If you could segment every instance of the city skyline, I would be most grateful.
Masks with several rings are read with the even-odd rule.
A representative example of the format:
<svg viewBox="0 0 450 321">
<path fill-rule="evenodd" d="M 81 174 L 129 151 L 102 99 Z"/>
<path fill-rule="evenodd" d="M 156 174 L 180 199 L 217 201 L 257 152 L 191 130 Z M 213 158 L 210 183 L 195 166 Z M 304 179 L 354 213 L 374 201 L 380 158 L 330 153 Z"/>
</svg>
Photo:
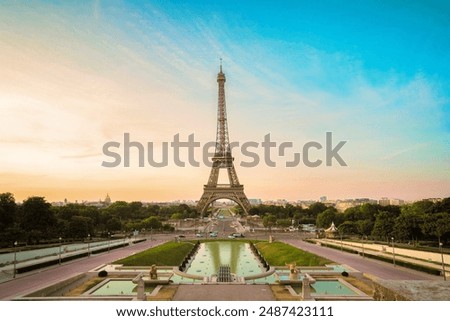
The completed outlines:
<svg viewBox="0 0 450 321">
<path fill-rule="evenodd" d="M 184 141 L 192 133 L 203 143 L 215 140 L 217 103 L 216 77 L 220 58 L 227 78 L 226 93 L 230 140 L 240 142 L 253 141 L 260 142 L 268 132 L 276 143 L 292 142 L 296 153 L 306 141 L 316 141 L 325 146 L 325 132 L 333 132 L 333 141 L 346 141 L 340 152 L 348 166 L 293 167 L 260 165 L 253 168 L 239 167 L 244 156 L 234 152 L 239 177 L 249 198 L 274 199 L 318 199 L 325 194 L 331 199 L 390 197 L 412 201 L 425 198 L 448 197 L 450 189 L 450 67 L 446 63 L 450 50 L 449 4 L 443 1 L 415 2 L 385 1 L 350 2 L 343 7 L 329 0 L 316 4 L 300 1 L 282 3 L 229 1 L 221 4 L 190 2 L 153 3 L 144 1 L 131 3 L 91 1 L 74 4 L 49 2 L 26 4 L 7 2 L 0 4 L 0 63 L 4 66 L 0 80 L 0 110 L 3 124 L 0 128 L 0 191 L 13 193 L 18 202 L 34 194 L 55 202 L 62 199 L 95 200 L 109 193 L 114 200 L 168 201 L 178 199 L 199 199 L 210 167 L 176 167 L 172 161 L 165 168 L 139 167 L 136 161 L 129 167 L 104 168 L 100 165 L 107 159 L 101 149 L 107 141 L 123 141 L 124 132 L 140 143 L 154 142 L 159 156 L 162 142 L 170 142 L 177 133 Z M 311 158 L 324 157 L 319 151 Z"/>
</svg>

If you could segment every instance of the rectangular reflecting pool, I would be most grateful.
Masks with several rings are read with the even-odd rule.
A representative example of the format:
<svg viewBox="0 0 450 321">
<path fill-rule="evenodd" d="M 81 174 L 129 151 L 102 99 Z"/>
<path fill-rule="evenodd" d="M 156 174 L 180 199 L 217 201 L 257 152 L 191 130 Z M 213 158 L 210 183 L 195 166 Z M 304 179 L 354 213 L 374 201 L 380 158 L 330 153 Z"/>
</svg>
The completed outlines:
<svg viewBox="0 0 450 321">
<path fill-rule="evenodd" d="M 198 251 L 186 272 L 190 274 L 205 276 L 210 276 L 218 272 L 220 265 L 229 265 L 232 273 L 234 273 L 240 276 L 247 276 L 257 274 L 262 272 L 259 260 L 256 257 L 251 250 L 249 244 L 246 242 L 239 242 L 221 241 L 219 242 L 206 242 L 201 244 Z"/>
<path fill-rule="evenodd" d="M 132 295 L 136 295 L 137 291 L 137 285 L 130 280 L 122 279 L 124 280 L 114 280 L 112 278 L 89 294 L 95 296 L 109 296 Z M 145 289 L 146 292 L 150 292 L 156 287 L 152 286 L 146 286 Z"/>
<path fill-rule="evenodd" d="M 359 294 L 354 291 L 346 285 L 338 280 L 316 280 L 316 282 L 310 285 L 312 294 L 323 295 L 349 296 L 359 296 Z M 300 294 L 302 290 L 300 285 L 292 286 L 296 293 Z"/>
<path fill-rule="evenodd" d="M 356 293 L 344 284 L 342 283 L 338 280 L 319 280 L 315 283 L 310 286 L 315 290 L 315 293 L 319 294 L 342 295 L 357 295 L 357 293 Z"/>
</svg>

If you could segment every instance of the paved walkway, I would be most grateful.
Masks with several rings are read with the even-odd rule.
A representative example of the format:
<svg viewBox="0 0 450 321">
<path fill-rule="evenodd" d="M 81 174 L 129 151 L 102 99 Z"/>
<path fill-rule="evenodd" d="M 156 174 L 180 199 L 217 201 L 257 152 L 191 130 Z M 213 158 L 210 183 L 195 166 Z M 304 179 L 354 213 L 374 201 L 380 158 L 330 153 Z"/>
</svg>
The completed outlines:
<svg viewBox="0 0 450 321">
<path fill-rule="evenodd" d="M 0 284 L 0 300 L 10 300 L 27 293 L 33 292 L 71 277 L 88 271 L 103 264 L 107 264 L 118 259 L 157 245 L 173 236 L 164 236 L 157 240 L 140 243 L 127 247 L 113 250 L 109 253 L 104 253 L 66 263 L 62 265 L 35 271 L 25 275 L 19 275 L 17 279 Z M 391 264 L 361 257 L 361 256 L 315 245 L 296 239 L 284 240 L 292 245 L 327 258 L 341 264 L 346 264 L 362 272 L 387 280 L 441 280 L 442 278 L 424 273 L 400 267 L 395 267 Z M 268 285 L 180 285 L 173 300 L 191 300 L 222 301 L 243 300 L 256 301 L 275 300 Z"/>
<path fill-rule="evenodd" d="M 393 252 L 395 252 L 396 259 L 434 268 L 440 270 L 442 267 L 442 258 L 443 258 L 446 266 L 450 265 L 450 254 L 445 254 L 441 255 L 440 253 L 400 248 L 396 247 L 393 250 L 392 246 L 369 243 L 362 243 L 347 241 L 343 241 L 342 246 L 345 248 L 350 248 L 362 252 L 363 250 L 367 253 L 392 259 L 393 255 Z M 331 244 L 335 246 L 341 246 L 341 240 L 331 239 L 318 239 L 315 241 L 322 243 Z"/>
<path fill-rule="evenodd" d="M 398 266 L 393 266 L 393 264 L 380 261 L 374 259 L 364 258 L 356 254 L 353 254 L 334 249 L 329 248 L 299 240 L 285 240 L 285 242 L 304 250 L 313 253 L 331 260 L 340 264 L 345 264 L 360 271 L 382 279 L 391 280 L 442 280 L 442 277 L 436 276 L 422 272 Z"/>
<path fill-rule="evenodd" d="M 18 275 L 17 278 L 0 284 L 0 300 L 10 300 L 22 295 L 38 290 L 55 283 L 60 282 L 81 273 L 84 273 L 101 265 L 108 263 L 144 250 L 164 242 L 160 240 L 155 240 L 151 241 L 147 241 L 111 251 L 89 257 L 76 260 L 52 267 L 34 271 L 23 275 Z"/>
<path fill-rule="evenodd" d="M 269 285 L 180 285 L 173 299 L 175 301 L 271 301 L 275 300 Z"/>
</svg>

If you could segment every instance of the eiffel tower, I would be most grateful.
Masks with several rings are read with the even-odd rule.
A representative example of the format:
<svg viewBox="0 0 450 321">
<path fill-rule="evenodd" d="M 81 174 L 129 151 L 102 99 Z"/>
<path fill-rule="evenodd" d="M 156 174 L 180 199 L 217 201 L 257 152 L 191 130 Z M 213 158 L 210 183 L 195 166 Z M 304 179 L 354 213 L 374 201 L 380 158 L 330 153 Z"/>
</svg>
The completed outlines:
<svg viewBox="0 0 450 321">
<path fill-rule="evenodd" d="M 247 215 L 251 206 L 244 192 L 244 186 L 240 184 L 233 164 L 234 158 L 232 157 L 228 134 L 227 116 L 226 112 L 225 93 L 224 85 L 226 80 L 225 75 L 222 71 L 222 64 L 220 64 L 220 70 L 217 77 L 218 87 L 218 114 L 215 153 L 212 159 L 213 162 L 208 182 L 204 187 L 204 192 L 197 205 L 197 211 L 203 216 L 210 204 L 219 199 L 228 199 L 233 201 L 240 205 Z M 219 172 L 222 169 L 227 169 L 229 184 L 218 184 Z"/>
</svg>

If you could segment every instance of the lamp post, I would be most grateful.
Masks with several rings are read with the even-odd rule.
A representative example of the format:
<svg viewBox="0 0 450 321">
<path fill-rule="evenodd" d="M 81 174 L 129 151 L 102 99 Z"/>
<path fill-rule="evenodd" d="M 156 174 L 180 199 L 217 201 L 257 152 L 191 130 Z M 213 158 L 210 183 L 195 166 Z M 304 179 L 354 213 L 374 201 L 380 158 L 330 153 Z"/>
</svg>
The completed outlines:
<svg viewBox="0 0 450 321">
<path fill-rule="evenodd" d="M 88 234 L 88 257 L 90 257 L 90 234 Z"/>
<path fill-rule="evenodd" d="M 63 238 L 59 237 L 59 265 L 61 265 L 61 243 L 62 239 Z"/>
<path fill-rule="evenodd" d="M 442 269 L 444 280 L 445 282 L 446 280 L 446 273 L 444 259 L 443 254 L 443 250 L 442 248 L 443 244 L 444 243 L 440 242 L 440 238 L 439 240 L 439 247 L 441 255 Z"/>
<path fill-rule="evenodd" d="M 363 260 L 365 258 L 364 245 L 365 241 L 365 237 L 363 234 L 362 241 L 363 241 L 362 244 L 362 250 Z"/>
<path fill-rule="evenodd" d="M 110 251 L 110 244 L 111 236 L 110 232 L 108 232 L 108 254 Z"/>
<path fill-rule="evenodd" d="M 16 262 L 17 264 L 16 255 L 16 248 L 18 243 L 16 240 L 14 243 L 14 259 L 13 274 L 13 278 L 17 277 L 16 276 Z"/>
<path fill-rule="evenodd" d="M 343 252 L 343 234 L 344 233 L 340 232 L 340 244 L 341 252 Z"/>
<path fill-rule="evenodd" d="M 395 255 L 395 248 L 394 241 L 394 237 L 391 237 L 392 245 L 393 259 L 393 263 L 394 267 L 396 266 Z"/>
</svg>

